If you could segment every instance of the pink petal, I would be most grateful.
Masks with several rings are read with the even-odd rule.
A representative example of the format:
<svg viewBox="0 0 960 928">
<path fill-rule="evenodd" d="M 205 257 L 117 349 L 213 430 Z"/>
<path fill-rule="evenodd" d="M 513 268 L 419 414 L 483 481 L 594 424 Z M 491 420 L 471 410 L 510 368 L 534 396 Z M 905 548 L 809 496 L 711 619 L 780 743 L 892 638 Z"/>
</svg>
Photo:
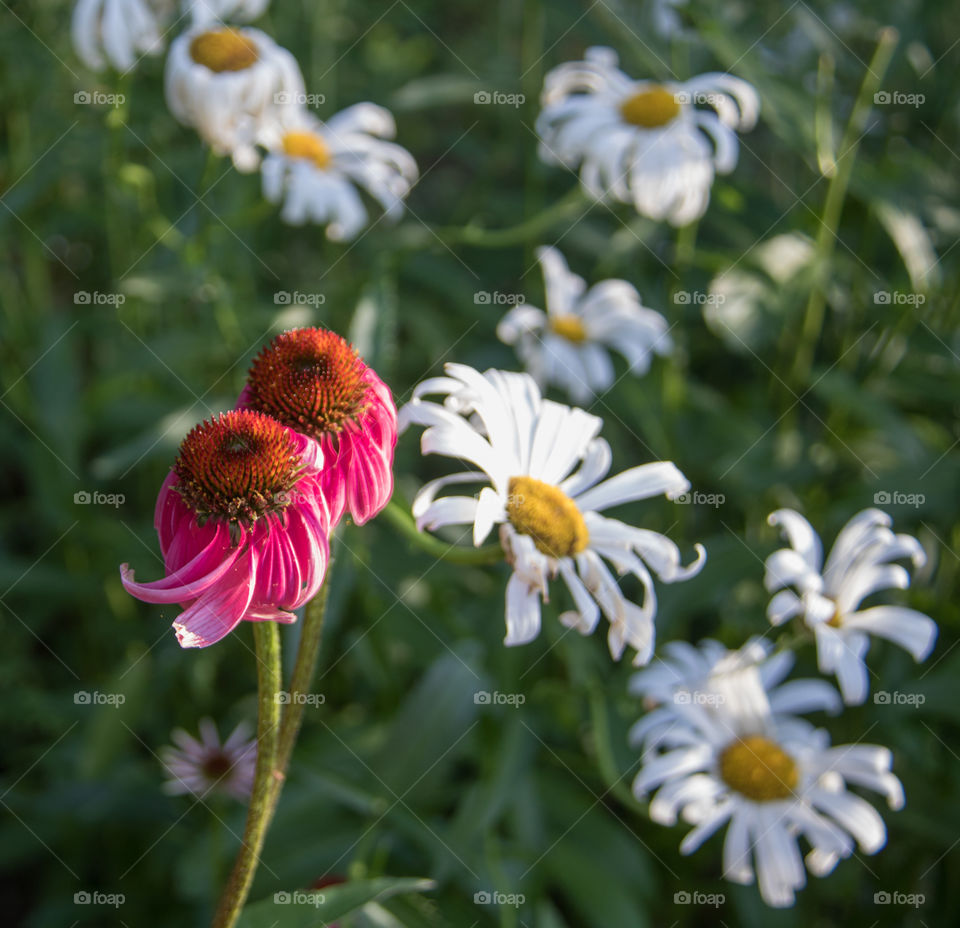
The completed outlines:
<svg viewBox="0 0 960 928">
<path fill-rule="evenodd" d="M 236 627 L 245 616 L 251 601 L 256 575 L 257 555 L 255 549 L 247 548 L 244 553 L 232 566 L 230 574 L 211 587 L 173 623 L 178 641 L 183 648 L 208 646 L 220 640 Z"/>
</svg>

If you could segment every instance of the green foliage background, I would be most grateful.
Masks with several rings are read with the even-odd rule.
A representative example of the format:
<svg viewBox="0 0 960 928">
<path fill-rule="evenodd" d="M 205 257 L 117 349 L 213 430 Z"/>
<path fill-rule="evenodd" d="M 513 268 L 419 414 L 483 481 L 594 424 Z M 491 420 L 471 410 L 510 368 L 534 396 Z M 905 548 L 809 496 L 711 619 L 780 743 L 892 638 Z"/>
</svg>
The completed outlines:
<svg viewBox="0 0 960 928">
<path fill-rule="evenodd" d="M 197 420 L 233 405 L 252 355 L 276 330 L 316 322 L 350 335 L 403 402 L 414 384 L 452 358 L 482 368 L 517 364 L 493 333 L 504 306 L 474 303 L 475 292 L 521 293 L 543 305 L 533 247 L 555 242 L 588 281 L 623 276 L 675 324 L 676 354 L 639 381 L 627 376 L 595 404 L 619 470 L 653 458 L 674 460 L 700 492 L 724 494 L 721 507 L 642 503 L 624 514 L 710 555 L 701 576 L 660 591 L 659 641 L 716 636 L 732 646 L 766 629 L 761 560 L 778 544 L 764 517 L 778 505 L 799 508 L 827 539 L 880 491 L 923 494 L 922 505 L 889 507 L 899 529 L 917 534 L 932 557 L 904 599 L 941 623 L 937 650 L 921 669 L 894 647 L 872 646 L 873 689 L 924 694 L 922 707 L 868 704 L 825 722 L 837 743 L 862 740 L 890 745 L 909 800 L 902 813 L 887 813 L 889 845 L 875 857 L 856 856 L 809 885 L 792 911 L 768 911 L 754 890 L 720 880 L 720 838 L 686 860 L 677 851 L 682 831 L 653 825 L 628 793 L 636 762 L 625 733 L 642 709 L 625 693 L 631 667 L 611 663 L 603 638 L 564 634 L 552 602 L 537 642 L 509 652 L 502 647 L 505 570 L 440 564 L 400 538 L 382 518 L 361 529 L 348 525 L 337 545 L 328 624 L 315 688 L 326 700 L 307 720 L 252 899 L 331 877 L 431 876 L 439 888 L 382 903 L 398 924 L 413 926 L 542 926 L 950 924 L 958 899 L 958 469 L 958 172 L 956 12 L 948 2 L 830 4 L 692 3 L 686 15 L 696 41 L 657 37 L 643 3 L 275 2 L 259 24 L 298 56 L 321 117 L 362 99 L 389 106 L 424 175 L 398 228 L 378 222 L 354 244 L 331 245 L 318 228 L 289 229 L 260 197 L 259 181 L 214 158 L 168 114 L 162 95 L 162 58 L 146 60 L 124 81 L 88 74 L 70 49 L 68 2 L 19 0 L 0 11 L 0 225 L 2 524 L 0 860 L 5 925 L 205 925 L 243 824 L 238 804 L 164 797 L 157 753 L 173 729 L 212 715 L 223 730 L 256 714 L 250 628 L 203 652 L 181 652 L 169 627 L 172 613 L 125 596 L 116 567 L 128 560 L 146 580 L 162 572 L 151 518 L 155 495 L 182 435 Z M 574 176 L 538 162 L 533 124 L 544 72 L 594 43 L 615 46 L 628 73 L 666 78 L 727 69 L 755 83 L 764 101 L 761 124 L 744 138 L 737 171 L 718 181 L 691 254 L 675 231 L 618 209 L 580 207 L 500 248 L 475 247 L 463 227 L 514 228 L 568 194 Z M 813 259 L 791 275 L 763 243 L 780 233 L 817 240 L 828 182 L 818 169 L 816 119 L 839 140 L 882 24 L 901 33 L 883 88 L 926 96 L 921 106 L 879 106 L 868 117 L 830 266 Z M 731 332 L 706 323 L 703 304 L 675 302 L 677 291 L 706 293 L 713 276 L 732 265 L 753 296 Z M 815 281 L 825 280 L 827 313 L 811 369 L 795 367 L 803 309 Z M 419 456 L 415 435 L 402 437 L 396 456 L 398 499 L 448 466 Z M 903 240 L 904 224 L 916 220 L 941 261 L 923 277 Z M 73 905 L 80 890 L 125 894 L 119 910 Z M 77 90 L 125 93 L 120 108 L 74 105 Z M 721 909 L 674 905 L 676 891 L 726 894 Z M 872 904 L 876 891 L 923 893 L 920 909 Z M 525 94 L 521 107 L 474 105 L 477 90 Z M 123 707 L 76 705 L 76 691 L 124 693 Z M 520 908 L 474 905 L 476 891 L 523 894 Z M 119 507 L 74 505 L 79 490 L 124 494 Z M 524 694 L 522 707 L 476 705 L 481 690 Z M 324 294 L 321 307 L 276 305 L 277 291 Z M 923 293 L 923 305 L 876 304 L 876 291 Z M 79 291 L 125 294 L 123 305 L 75 303 Z M 282 629 L 285 652 L 291 657 L 298 629 Z M 797 672 L 816 673 L 806 651 Z"/>
</svg>

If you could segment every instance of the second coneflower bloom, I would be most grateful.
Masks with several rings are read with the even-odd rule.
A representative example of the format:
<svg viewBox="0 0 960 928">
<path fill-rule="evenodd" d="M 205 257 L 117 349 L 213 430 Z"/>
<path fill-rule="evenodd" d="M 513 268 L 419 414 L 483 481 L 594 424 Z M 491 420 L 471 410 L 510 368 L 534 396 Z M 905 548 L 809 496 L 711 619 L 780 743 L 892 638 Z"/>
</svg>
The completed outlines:
<svg viewBox="0 0 960 928">
<path fill-rule="evenodd" d="M 178 604 L 185 610 L 172 625 L 182 647 L 205 647 L 222 639 L 243 620 L 294 622 L 293 610 L 305 604 L 321 587 L 329 556 L 329 515 L 320 484 L 321 455 L 318 446 L 268 416 L 256 412 L 234 410 L 195 426 L 182 443 L 174 467 L 161 488 L 154 517 L 166 570 L 164 579 L 140 584 L 127 564 L 120 566 L 123 585 L 129 594 L 149 603 Z"/>
<path fill-rule="evenodd" d="M 393 458 L 397 435 L 397 413 L 389 389 L 346 340 L 330 330 L 313 327 L 289 330 L 276 337 L 254 360 L 237 407 L 261 411 L 320 444 L 325 462 L 321 482 L 334 526 L 347 511 L 361 525 L 382 510 L 393 494 Z"/>
</svg>

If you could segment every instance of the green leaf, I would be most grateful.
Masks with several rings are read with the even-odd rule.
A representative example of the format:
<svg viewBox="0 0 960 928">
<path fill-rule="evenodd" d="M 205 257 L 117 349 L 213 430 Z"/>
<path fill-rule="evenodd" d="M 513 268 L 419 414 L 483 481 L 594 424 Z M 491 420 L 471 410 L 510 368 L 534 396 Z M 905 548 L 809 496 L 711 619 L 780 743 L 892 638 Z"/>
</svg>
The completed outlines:
<svg viewBox="0 0 960 928">
<path fill-rule="evenodd" d="M 300 890 L 293 892 L 279 892 L 246 908 L 240 918 L 237 928 L 320 928 L 372 902 L 381 901 L 401 893 L 422 892 L 434 889 L 436 884 L 428 879 L 384 877 L 354 881 L 318 890 Z"/>
</svg>

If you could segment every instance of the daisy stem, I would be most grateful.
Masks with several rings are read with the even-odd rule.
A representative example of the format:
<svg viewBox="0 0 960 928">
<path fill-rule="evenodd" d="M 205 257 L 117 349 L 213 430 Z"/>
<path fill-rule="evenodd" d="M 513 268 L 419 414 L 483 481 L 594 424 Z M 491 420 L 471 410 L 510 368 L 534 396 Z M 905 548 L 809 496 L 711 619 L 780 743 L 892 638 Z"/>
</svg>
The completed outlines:
<svg viewBox="0 0 960 928">
<path fill-rule="evenodd" d="M 569 193 L 539 213 L 519 224 L 505 229 L 487 230 L 473 225 L 440 228 L 435 231 L 446 243 L 458 243 L 478 247 L 501 248 L 525 243 L 534 239 L 543 231 L 566 217 L 584 209 L 588 199 L 578 183 Z"/>
<path fill-rule="evenodd" d="M 383 511 L 383 515 L 409 540 L 436 558 L 459 564 L 472 565 L 488 565 L 503 561 L 504 553 L 499 543 L 478 548 L 468 548 L 451 544 L 420 531 L 408 511 L 392 500 Z"/>
<path fill-rule="evenodd" d="M 837 231 L 860 142 L 864 134 L 874 98 L 888 67 L 899 38 L 897 31 L 891 27 L 885 27 L 879 33 L 877 45 L 864 77 L 841 141 L 828 187 L 815 246 L 815 278 L 807 304 L 791 379 L 794 385 L 802 385 L 808 381 L 816 347 L 824 320 L 826 301 L 826 290 L 832 258 L 838 238 Z"/>
<path fill-rule="evenodd" d="M 226 885 L 221 896 L 212 924 L 214 928 L 232 928 L 238 920 L 249 893 L 272 814 L 272 798 L 276 782 L 276 766 L 279 737 L 280 705 L 277 695 L 281 686 L 280 644 L 277 623 L 272 621 L 253 622 L 258 674 L 258 711 L 257 756 L 254 783 L 242 843 Z"/>
</svg>

